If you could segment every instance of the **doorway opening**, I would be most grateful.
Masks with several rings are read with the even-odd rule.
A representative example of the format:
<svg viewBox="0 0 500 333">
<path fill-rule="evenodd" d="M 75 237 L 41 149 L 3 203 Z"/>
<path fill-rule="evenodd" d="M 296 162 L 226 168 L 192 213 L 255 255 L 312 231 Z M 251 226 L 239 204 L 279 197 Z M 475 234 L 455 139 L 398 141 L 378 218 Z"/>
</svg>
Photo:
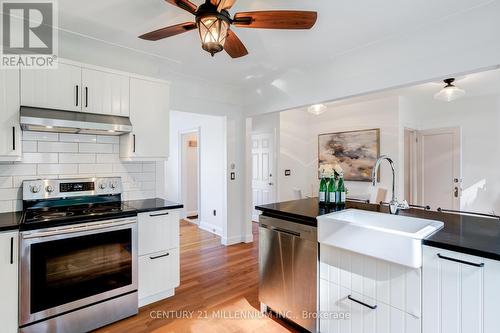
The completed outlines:
<svg viewBox="0 0 500 333">
<path fill-rule="evenodd" d="M 194 130 L 181 133 L 181 138 L 180 142 L 181 146 L 181 185 L 182 201 L 184 205 L 185 217 L 188 221 L 199 224 L 200 198 L 200 184 L 199 180 L 200 160 L 200 153 L 199 148 L 200 144 L 199 139 L 199 130 Z"/>
</svg>

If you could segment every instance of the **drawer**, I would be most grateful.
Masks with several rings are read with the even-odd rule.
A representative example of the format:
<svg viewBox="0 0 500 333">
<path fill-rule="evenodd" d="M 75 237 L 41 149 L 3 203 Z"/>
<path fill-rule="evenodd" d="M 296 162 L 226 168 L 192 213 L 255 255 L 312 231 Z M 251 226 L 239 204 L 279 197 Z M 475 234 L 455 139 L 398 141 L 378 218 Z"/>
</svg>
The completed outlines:
<svg viewBox="0 0 500 333">
<path fill-rule="evenodd" d="M 329 246 L 321 245 L 320 248 L 320 265 L 319 263 L 320 278 L 348 289 L 367 297 L 374 299 L 378 303 L 382 303 L 419 317 L 421 316 L 421 269 L 415 269 L 366 256 L 349 251 Z"/>
<path fill-rule="evenodd" d="M 164 210 L 163 211 L 159 211 L 143 213 L 138 214 L 138 228 L 139 256 L 154 253 L 165 250 L 179 247 L 179 211 Z"/>
<path fill-rule="evenodd" d="M 320 282 L 320 318 L 319 322 L 320 332 L 325 333 L 345 333 L 343 332 L 362 333 L 366 332 L 373 333 L 385 333 L 389 332 L 408 333 L 417 333 L 421 332 L 421 320 L 399 309 L 377 301 L 376 300 L 335 284 L 326 281 L 322 279 Z"/>
<path fill-rule="evenodd" d="M 179 249 L 173 249 L 171 250 L 163 251 L 139 257 L 138 290 L 138 298 L 141 299 L 149 297 L 169 290 L 179 286 L 180 282 Z"/>
</svg>

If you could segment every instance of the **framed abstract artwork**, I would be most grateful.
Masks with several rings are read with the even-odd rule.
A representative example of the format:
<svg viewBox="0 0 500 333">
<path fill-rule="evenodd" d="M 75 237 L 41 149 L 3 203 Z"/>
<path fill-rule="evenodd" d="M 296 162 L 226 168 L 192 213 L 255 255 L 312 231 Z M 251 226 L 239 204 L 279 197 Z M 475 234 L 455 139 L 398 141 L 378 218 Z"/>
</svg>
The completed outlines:
<svg viewBox="0 0 500 333">
<path fill-rule="evenodd" d="M 322 134 L 318 135 L 318 169 L 324 164 L 337 164 L 343 169 L 344 175 L 344 179 L 348 181 L 371 181 L 372 170 L 377 159 L 380 153 L 380 129 L 363 130 Z"/>
</svg>

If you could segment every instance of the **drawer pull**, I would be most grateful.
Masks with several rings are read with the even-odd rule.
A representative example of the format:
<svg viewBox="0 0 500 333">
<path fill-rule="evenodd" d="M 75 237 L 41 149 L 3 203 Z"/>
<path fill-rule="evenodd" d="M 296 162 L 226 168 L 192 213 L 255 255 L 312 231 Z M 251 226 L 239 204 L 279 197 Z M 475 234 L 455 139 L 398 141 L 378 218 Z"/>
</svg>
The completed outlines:
<svg viewBox="0 0 500 333">
<path fill-rule="evenodd" d="M 373 310 L 375 310 L 377 307 L 377 305 L 374 305 L 372 306 L 360 301 L 355 299 L 350 295 L 348 295 L 348 299 L 359 304 L 369 308 Z"/>
<path fill-rule="evenodd" d="M 152 214 L 148 215 L 151 217 L 164 216 L 170 214 L 167 212 L 163 212 L 165 213 Z"/>
<path fill-rule="evenodd" d="M 484 267 L 484 263 L 475 263 L 462 260 L 449 257 L 441 255 L 442 254 L 438 253 L 437 256 L 441 259 L 447 260 L 455 262 L 460 263 L 477 267 Z"/>
<path fill-rule="evenodd" d="M 15 238 L 11 237 L 10 242 L 10 264 L 13 264 L 14 262 L 14 251 L 13 247 L 14 239 Z"/>
<path fill-rule="evenodd" d="M 151 261 L 152 260 L 164 257 L 169 256 L 169 253 L 165 253 L 167 254 L 164 254 L 156 256 L 150 256 Z"/>
</svg>

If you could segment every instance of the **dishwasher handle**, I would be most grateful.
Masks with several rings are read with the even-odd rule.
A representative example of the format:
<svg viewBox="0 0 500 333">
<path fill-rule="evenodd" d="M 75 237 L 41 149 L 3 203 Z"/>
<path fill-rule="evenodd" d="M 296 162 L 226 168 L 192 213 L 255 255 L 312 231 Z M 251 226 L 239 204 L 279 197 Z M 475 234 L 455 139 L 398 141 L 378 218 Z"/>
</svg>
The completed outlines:
<svg viewBox="0 0 500 333">
<path fill-rule="evenodd" d="M 287 234 L 293 236 L 301 238 L 301 234 L 298 232 L 293 231 L 278 227 L 271 226 L 261 223 L 261 227 L 274 231 Z"/>
</svg>

